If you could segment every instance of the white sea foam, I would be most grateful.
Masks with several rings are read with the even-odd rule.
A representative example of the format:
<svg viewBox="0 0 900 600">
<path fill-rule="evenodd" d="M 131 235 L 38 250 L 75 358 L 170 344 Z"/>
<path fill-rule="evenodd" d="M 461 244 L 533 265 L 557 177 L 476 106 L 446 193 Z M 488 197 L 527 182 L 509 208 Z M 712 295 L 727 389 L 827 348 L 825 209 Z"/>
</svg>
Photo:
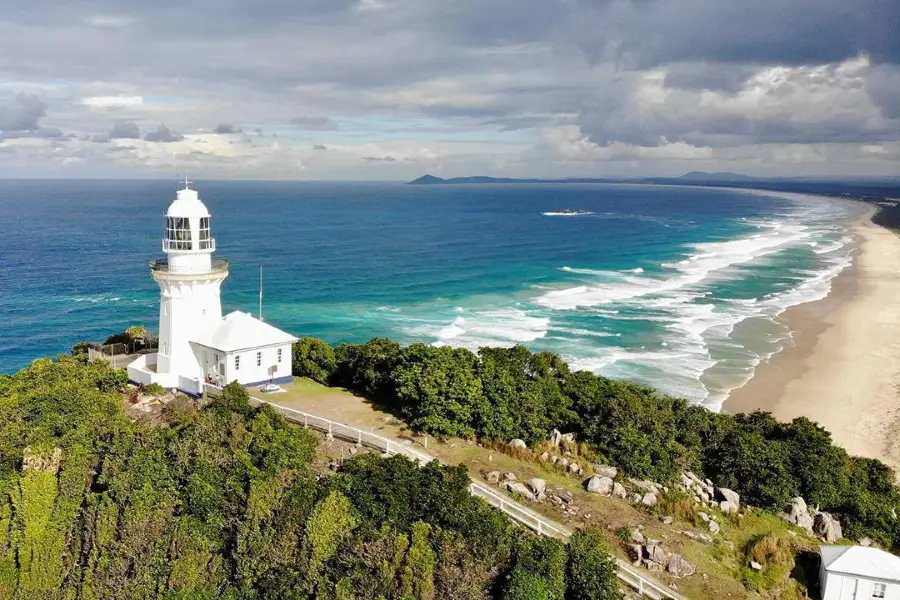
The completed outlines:
<svg viewBox="0 0 900 600">
<path fill-rule="evenodd" d="M 620 282 L 605 281 L 598 285 L 582 285 L 570 288 L 545 292 L 534 300 L 538 305 L 557 310 L 568 310 L 617 302 L 653 295 L 668 294 L 703 282 L 707 277 L 731 266 L 749 263 L 762 257 L 798 243 L 812 235 L 806 226 L 792 223 L 769 223 L 767 233 L 724 242 L 701 243 L 691 246 L 693 252 L 681 261 L 662 264 L 672 275 L 659 277 L 653 276 L 633 277 L 613 272 L 598 272 L 610 279 L 620 276 Z"/>
<path fill-rule="evenodd" d="M 595 213 L 591 211 L 575 211 L 571 212 L 551 211 L 540 213 L 544 216 L 555 216 L 570 217 L 581 216 L 594 215 Z"/>
</svg>

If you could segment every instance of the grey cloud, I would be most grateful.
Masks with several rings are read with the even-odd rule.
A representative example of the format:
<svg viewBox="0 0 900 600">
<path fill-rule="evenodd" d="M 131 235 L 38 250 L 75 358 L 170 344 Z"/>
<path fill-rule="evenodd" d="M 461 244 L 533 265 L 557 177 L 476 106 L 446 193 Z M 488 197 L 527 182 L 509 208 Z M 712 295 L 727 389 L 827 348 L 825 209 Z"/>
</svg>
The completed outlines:
<svg viewBox="0 0 900 600">
<path fill-rule="evenodd" d="M 134 121 L 120 120 L 115 122 L 108 135 L 109 139 L 140 139 L 141 136 L 139 128 Z"/>
<path fill-rule="evenodd" d="M 0 106 L 0 131 L 9 132 L 31 131 L 39 129 L 39 120 L 46 115 L 46 104 L 35 95 L 19 94 L 12 106 Z"/>
<path fill-rule="evenodd" d="M 328 117 L 298 117 L 291 119 L 291 123 L 295 126 L 301 129 L 315 131 L 337 130 L 339 128 L 338 123 Z"/>
<path fill-rule="evenodd" d="M 363 160 L 371 162 L 395 162 L 398 160 L 391 156 L 373 157 L 375 156 L 368 156 L 363 158 Z"/>
<path fill-rule="evenodd" d="M 327 146 L 326 146 L 322 144 L 317 144 L 313 146 L 313 150 L 327 150 Z"/>
<path fill-rule="evenodd" d="M 886 118 L 895 119 L 900 119 L 900 68 L 883 66 L 873 70 L 868 77 L 867 90 L 872 99 L 881 109 L 882 113 Z"/>
<path fill-rule="evenodd" d="M 716 63 L 692 62 L 688 63 L 677 63 L 668 66 L 665 78 L 665 83 L 667 87 L 695 90 L 717 90 L 733 92 L 738 91 L 742 85 L 756 70 L 754 66 Z"/>
<path fill-rule="evenodd" d="M 87 140 L 93 143 L 109 143 L 110 139 L 109 135 L 104 134 L 100 135 L 96 135 L 92 136 Z"/>
<path fill-rule="evenodd" d="M 217 134 L 228 134 L 241 133 L 241 129 L 236 127 L 231 124 L 226 124 L 224 123 L 217 126 L 214 131 Z"/>
<path fill-rule="evenodd" d="M 15 131 L 0 131 L 0 139 L 14 139 L 29 138 L 50 139 L 60 141 L 65 141 L 69 139 L 60 129 L 55 128 L 40 128 L 31 130 Z"/>
<path fill-rule="evenodd" d="M 178 142 L 184 140 L 184 136 L 167 128 L 164 124 L 160 124 L 155 132 L 151 132 L 144 136 L 144 140 L 150 142 L 156 142 L 165 143 Z"/>
</svg>

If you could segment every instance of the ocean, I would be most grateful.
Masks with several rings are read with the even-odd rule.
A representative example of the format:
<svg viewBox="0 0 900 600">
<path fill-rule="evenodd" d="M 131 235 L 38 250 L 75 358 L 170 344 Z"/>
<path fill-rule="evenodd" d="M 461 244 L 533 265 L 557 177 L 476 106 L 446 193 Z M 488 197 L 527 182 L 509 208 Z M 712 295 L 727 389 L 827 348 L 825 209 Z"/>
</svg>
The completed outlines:
<svg viewBox="0 0 900 600">
<path fill-rule="evenodd" d="M 222 287 L 223 309 L 257 313 L 258 267 L 264 269 L 264 319 L 295 334 L 320 337 L 331 343 L 364 341 L 374 336 L 389 336 L 403 343 L 420 342 L 468 347 L 520 344 L 561 354 L 574 368 L 645 383 L 717 410 L 730 390 L 746 382 L 759 362 L 782 348 L 791 333 L 774 318 L 787 307 L 827 296 L 831 279 L 851 263 L 855 244 L 846 227 L 863 210 L 857 205 L 807 196 L 685 187 L 584 184 L 547 184 L 410 186 L 396 183 L 266 182 L 200 181 L 195 186 L 212 214 L 211 225 L 219 256 L 231 259 L 231 274 Z M 177 188 L 174 181 L 148 180 L 116 181 L 0 180 L 0 327 L 0 373 L 14 372 L 34 359 L 68 351 L 77 340 L 99 341 L 136 323 L 156 329 L 159 290 L 149 276 L 148 261 L 161 256 L 164 213 Z"/>
</svg>

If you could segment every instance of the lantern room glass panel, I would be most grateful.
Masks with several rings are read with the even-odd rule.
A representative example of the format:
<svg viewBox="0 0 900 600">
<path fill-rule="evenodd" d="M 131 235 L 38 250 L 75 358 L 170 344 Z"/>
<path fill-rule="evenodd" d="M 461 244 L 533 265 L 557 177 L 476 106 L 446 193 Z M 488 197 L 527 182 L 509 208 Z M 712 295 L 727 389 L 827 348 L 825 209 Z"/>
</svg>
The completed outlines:
<svg viewBox="0 0 900 600">
<path fill-rule="evenodd" d="M 192 238 L 190 226 L 190 219 L 181 217 L 166 217 L 166 237 L 170 249 L 177 250 L 192 250 Z"/>
</svg>

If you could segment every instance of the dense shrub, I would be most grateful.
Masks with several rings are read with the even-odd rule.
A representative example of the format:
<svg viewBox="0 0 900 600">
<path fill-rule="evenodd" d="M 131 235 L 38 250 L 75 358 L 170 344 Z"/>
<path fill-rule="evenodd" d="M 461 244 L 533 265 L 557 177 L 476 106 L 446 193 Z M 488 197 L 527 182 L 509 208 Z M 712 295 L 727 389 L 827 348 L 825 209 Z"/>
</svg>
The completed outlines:
<svg viewBox="0 0 900 600">
<path fill-rule="evenodd" d="M 549 352 L 532 353 L 524 347 L 480 349 L 477 355 L 463 349 L 435 348 L 418 344 L 404 348 L 381 337 L 362 345 L 343 344 L 335 350 L 335 382 L 381 402 L 407 420 L 414 429 L 440 436 L 475 436 L 488 440 L 525 439 L 530 445 L 547 439 L 552 428 L 576 432 L 600 461 L 612 463 L 630 475 L 666 483 L 676 481 L 681 471 L 692 470 L 740 493 L 747 504 L 781 511 L 797 494 L 840 518 L 848 536 L 866 536 L 900 550 L 900 493 L 893 483 L 893 472 L 880 461 L 853 457 L 834 445 L 828 432 L 804 417 L 785 424 L 762 412 L 745 415 L 716 414 L 682 400 L 663 395 L 648 387 L 604 378 L 585 371 L 571 372 L 561 359 Z M 532 579 L 524 578 L 521 585 L 536 585 Z"/>
<path fill-rule="evenodd" d="M 87 363 L 72 357 L 38 361 L 13 376 L 0 376 L 0 597 L 16 600 L 36 598 L 305 599 L 401 598 L 405 600 L 483 600 L 499 597 L 508 579 L 497 574 L 515 572 L 515 580 L 537 580 L 549 598 L 559 599 L 566 587 L 567 554 L 559 542 L 536 539 L 470 493 L 466 469 L 433 463 L 421 468 L 406 458 L 361 454 L 348 461 L 335 476 L 319 478 L 312 471 L 316 440 L 304 429 L 291 426 L 269 406 L 250 407 L 246 390 L 235 383 L 225 387 L 222 396 L 201 407 L 182 397 L 169 403 L 164 413 L 168 427 L 157 427 L 125 417 L 122 393 L 102 390 L 118 375 L 104 362 Z M 524 584 L 517 598 L 535 598 Z"/>
<path fill-rule="evenodd" d="M 615 562 L 608 553 L 602 535 L 595 531 L 587 530 L 580 530 L 575 532 L 569 540 L 568 551 L 567 584 L 566 600 L 621 600 L 622 596 L 616 576 L 617 568 Z"/>
<path fill-rule="evenodd" d="M 292 355 L 293 375 L 309 378 L 320 383 L 327 383 L 333 375 L 336 367 L 336 363 L 334 350 L 326 343 L 318 339 L 309 337 L 303 337 L 292 345 Z"/>
</svg>

